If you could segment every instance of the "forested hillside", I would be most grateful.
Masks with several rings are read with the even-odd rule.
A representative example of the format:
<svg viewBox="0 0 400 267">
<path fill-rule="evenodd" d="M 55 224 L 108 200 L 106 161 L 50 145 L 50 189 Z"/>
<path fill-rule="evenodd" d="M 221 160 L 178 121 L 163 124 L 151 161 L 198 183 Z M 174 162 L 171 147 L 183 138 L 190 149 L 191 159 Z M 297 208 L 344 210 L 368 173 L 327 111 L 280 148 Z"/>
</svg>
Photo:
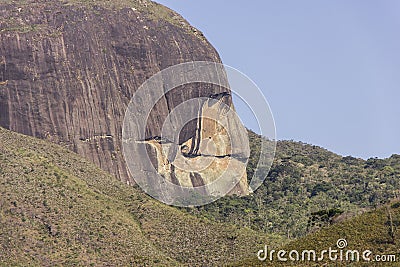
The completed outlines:
<svg viewBox="0 0 400 267">
<path fill-rule="evenodd" d="M 331 261 L 327 254 L 322 261 L 294 261 L 290 260 L 286 262 L 278 261 L 275 254 L 274 261 L 265 260 L 261 262 L 256 256 L 240 261 L 236 266 L 383 266 L 387 267 L 392 266 L 399 266 L 400 256 L 400 202 L 394 201 L 383 206 L 375 210 L 368 211 L 363 214 L 348 220 L 323 229 L 322 230 L 293 241 L 281 247 L 277 247 L 269 244 L 271 249 L 277 250 L 282 249 L 288 252 L 294 250 L 301 252 L 305 250 L 312 250 L 316 251 L 319 258 L 322 250 L 331 248 L 339 250 L 338 245 L 338 240 L 342 240 L 344 246 L 342 250 L 344 255 L 342 258 L 344 262 L 336 261 Z M 359 252 L 359 257 L 357 262 L 357 255 L 346 258 L 346 254 L 348 250 Z M 370 262 L 366 262 L 361 255 L 366 250 L 372 251 L 368 258 Z"/>
<path fill-rule="evenodd" d="M 394 155 L 386 159 L 373 158 L 365 160 L 348 156 L 343 157 L 328 151 L 320 147 L 293 141 L 278 141 L 275 161 L 263 185 L 252 195 L 245 197 L 226 197 L 206 206 L 197 208 L 187 209 L 188 212 L 223 222 L 231 222 L 267 233 L 281 236 L 291 239 L 300 237 L 332 223 L 350 217 L 381 205 L 400 196 L 400 155 Z M 249 136 L 252 153 L 248 167 L 248 177 L 251 178 L 257 163 L 257 155 L 259 151 L 260 136 L 250 131 Z"/>
</svg>

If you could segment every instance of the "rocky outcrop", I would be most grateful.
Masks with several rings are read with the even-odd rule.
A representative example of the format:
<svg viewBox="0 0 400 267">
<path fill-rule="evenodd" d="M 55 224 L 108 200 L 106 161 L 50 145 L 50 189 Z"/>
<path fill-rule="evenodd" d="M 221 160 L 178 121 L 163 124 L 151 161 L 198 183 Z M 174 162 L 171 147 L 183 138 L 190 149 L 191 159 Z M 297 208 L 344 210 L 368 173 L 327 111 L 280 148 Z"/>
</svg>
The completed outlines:
<svg viewBox="0 0 400 267">
<path fill-rule="evenodd" d="M 146 0 L 126 1 L 89 1 L 55 1 L 45 0 L 37 1 L 1 2 L 0 7 L 0 125 L 14 131 L 48 140 L 63 145 L 87 158 L 102 168 L 127 183 L 134 183 L 129 175 L 121 151 L 121 129 L 125 110 L 133 94 L 144 81 L 159 71 L 175 64 L 191 61 L 209 61 L 220 62 L 218 54 L 199 31 L 193 28 L 177 14 L 158 4 Z M 168 113 L 183 101 L 191 98 L 215 96 L 227 90 L 213 85 L 192 86 L 177 88 L 165 95 L 153 109 L 146 132 L 146 138 L 150 139 L 160 135 L 162 124 Z M 193 141 L 196 135 L 197 121 L 193 121 L 185 126 L 180 135 L 179 143 L 184 148 L 189 147 L 189 154 L 201 154 L 202 148 L 193 149 Z M 192 185 L 201 184 L 208 180 L 207 175 L 189 174 Z M 242 194 L 247 193 L 246 177 L 244 177 L 235 192 Z M 229 156 L 225 148 L 218 147 L 218 156 Z M 225 100 L 231 105 L 232 101 L 228 93 Z M 211 135 L 216 134 L 212 131 L 204 134 Z M 179 183 L 181 178 L 178 174 Z"/>
<path fill-rule="evenodd" d="M 223 102 L 223 98 L 216 100 L 210 98 L 203 101 L 200 110 L 200 114 L 196 129 L 195 135 L 188 140 L 182 143 L 177 143 L 166 138 L 158 137 L 138 142 L 149 145 L 154 155 L 152 162 L 153 166 L 163 178 L 172 183 L 184 187 L 201 187 L 200 194 L 202 195 L 218 197 L 219 194 L 223 195 L 227 192 L 239 195 L 245 195 L 249 193 L 247 184 L 246 167 L 247 162 L 250 152 L 247 148 L 246 143 L 247 135 L 244 137 L 245 130 L 232 110 Z M 164 189 L 164 194 L 169 193 L 170 202 L 176 200 L 176 195 L 184 195 L 183 193 L 173 189 L 167 190 Z M 218 95 L 228 96 L 231 95 L 225 92 Z M 235 136 L 232 136 L 231 130 L 235 130 Z M 157 183 L 150 186 L 157 189 Z M 134 172 L 140 173 L 141 167 Z M 217 182 L 218 179 L 222 179 L 222 184 Z M 146 183 L 151 183 L 150 179 Z"/>
</svg>

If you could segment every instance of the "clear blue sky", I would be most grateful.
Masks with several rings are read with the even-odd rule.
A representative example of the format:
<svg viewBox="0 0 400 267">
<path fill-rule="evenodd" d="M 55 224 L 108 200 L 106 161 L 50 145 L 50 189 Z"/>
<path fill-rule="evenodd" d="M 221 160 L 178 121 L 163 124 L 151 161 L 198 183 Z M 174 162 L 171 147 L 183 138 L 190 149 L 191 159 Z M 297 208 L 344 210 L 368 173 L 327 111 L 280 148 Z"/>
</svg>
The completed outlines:
<svg viewBox="0 0 400 267">
<path fill-rule="evenodd" d="M 156 0 L 178 12 L 194 26 L 201 30 L 218 51 L 224 63 L 238 69 L 248 75 L 261 88 L 268 100 L 275 118 L 278 139 L 293 139 L 321 146 L 340 154 L 365 158 L 374 157 L 387 157 L 394 153 L 400 155 L 400 0 L 342 0 L 328 1 L 312 0 L 293 1 L 281 0 L 277 1 L 263 0 L 242 1 L 238 0 L 225 1 L 221 0 Z M 244 114 L 241 118 L 248 127 L 254 128 L 254 122 Z"/>
</svg>

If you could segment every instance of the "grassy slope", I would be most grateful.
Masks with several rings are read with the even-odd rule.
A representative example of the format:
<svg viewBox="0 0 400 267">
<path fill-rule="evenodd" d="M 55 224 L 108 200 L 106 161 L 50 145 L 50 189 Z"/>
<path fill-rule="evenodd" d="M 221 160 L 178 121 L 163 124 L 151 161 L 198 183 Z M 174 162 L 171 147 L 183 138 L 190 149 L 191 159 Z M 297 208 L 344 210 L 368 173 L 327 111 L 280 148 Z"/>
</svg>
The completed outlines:
<svg viewBox="0 0 400 267">
<path fill-rule="evenodd" d="M 397 262 L 391 263 L 379 263 L 375 262 L 366 266 L 400 266 L 400 202 L 386 206 L 376 210 L 367 212 L 350 220 L 326 228 L 290 243 L 282 248 L 287 251 L 295 250 L 300 251 L 313 249 L 317 251 L 331 247 L 335 250 L 337 240 L 343 238 L 347 240 L 348 244 L 346 249 L 357 250 L 361 252 L 368 249 L 372 251 L 374 255 L 396 255 Z M 253 258 L 241 262 L 236 266 L 285 266 L 289 265 L 298 266 L 315 266 L 309 263 L 298 263 L 272 264 L 268 262 L 261 263 L 254 255 Z M 366 262 L 352 263 L 348 262 L 338 266 L 365 266 Z M 394 240 L 390 233 L 390 220 L 389 211 L 392 218 L 392 224 L 394 227 Z M 337 266 L 330 262 L 328 266 Z M 316 267 L 322 265 L 320 262 Z M 275 247 L 274 249 L 280 249 Z"/>
<path fill-rule="evenodd" d="M 112 265 L 159 266 L 191 264 L 219 265 L 252 256 L 256 248 L 266 242 L 273 242 L 265 236 L 252 231 L 197 218 L 155 201 L 134 188 L 123 185 L 104 172 L 70 151 L 34 138 L 24 136 L 0 128 L 0 266 L 29 265 L 52 266 L 58 265 L 69 266 L 75 265 L 92 266 Z"/>
</svg>

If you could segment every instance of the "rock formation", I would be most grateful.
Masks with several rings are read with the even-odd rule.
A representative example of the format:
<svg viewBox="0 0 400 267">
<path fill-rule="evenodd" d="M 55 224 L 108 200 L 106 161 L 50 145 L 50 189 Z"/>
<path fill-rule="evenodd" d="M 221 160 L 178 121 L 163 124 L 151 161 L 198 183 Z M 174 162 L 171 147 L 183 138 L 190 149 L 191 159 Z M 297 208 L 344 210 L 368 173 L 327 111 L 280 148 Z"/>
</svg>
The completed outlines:
<svg viewBox="0 0 400 267">
<path fill-rule="evenodd" d="M 221 62 L 218 54 L 199 31 L 193 28 L 179 15 L 160 5 L 146 0 L 122 1 L 86 1 L 80 0 L 58 1 L 42 0 L 36 1 L 0 1 L 0 125 L 13 131 L 45 139 L 63 145 L 80 154 L 123 181 L 130 184 L 134 182 L 128 173 L 121 149 L 121 130 L 125 111 L 133 94 L 144 81 L 162 69 L 184 62 L 195 61 L 206 61 Z M 175 88 L 159 101 L 152 111 L 146 133 L 146 140 L 152 140 L 161 135 L 161 128 L 170 111 L 187 99 L 202 97 L 210 97 L 217 100 L 223 98 L 228 105 L 232 105 L 231 97 L 226 88 L 212 85 L 193 85 Z M 183 128 L 178 141 L 184 153 L 200 156 L 209 148 L 194 146 L 198 121 L 192 121 Z M 189 178 L 190 182 L 194 186 L 208 182 L 213 173 L 199 175 L 193 174 Z M 247 194 L 247 179 L 245 175 L 232 193 Z M 203 127 L 209 131 L 201 133 L 222 140 L 224 134 L 217 134 L 215 126 Z M 217 156 L 229 157 L 229 148 L 217 146 Z M 157 150 L 158 140 L 149 143 L 153 150 Z M 178 175 L 178 183 L 188 183 Z"/>
</svg>

